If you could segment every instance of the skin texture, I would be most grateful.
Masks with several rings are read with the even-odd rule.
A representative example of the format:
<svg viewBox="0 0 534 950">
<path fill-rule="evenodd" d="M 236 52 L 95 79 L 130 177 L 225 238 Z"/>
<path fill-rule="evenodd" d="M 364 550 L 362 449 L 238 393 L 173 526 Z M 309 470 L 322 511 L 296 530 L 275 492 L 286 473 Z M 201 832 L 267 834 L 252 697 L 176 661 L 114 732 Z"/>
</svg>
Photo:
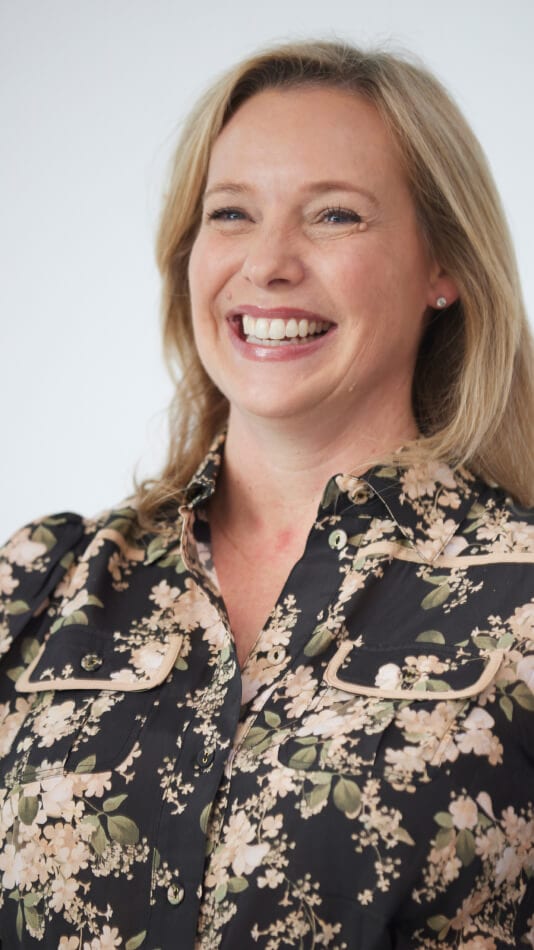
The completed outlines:
<svg viewBox="0 0 534 950">
<path fill-rule="evenodd" d="M 216 141 L 211 155 L 202 222 L 191 253 L 189 275 L 194 331 L 199 354 L 209 375 L 231 403 L 223 470 L 209 512 L 215 565 L 241 659 L 245 658 L 294 563 L 300 555 L 327 478 L 336 472 L 360 471 L 418 433 L 410 404 L 413 370 L 426 315 L 440 295 L 452 302 L 457 292 L 452 282 L 428 253 L 396 147 L 376 109 L 356 94 L 325 87 L 264 91 L 243 104 Z M 235 315 L 246 308 L 305 310 L 332 324 L 324 338 L 278 350 L 244 343 L 237 332 Z M 254 597 L 243 603 L 242 582 L 244 564 Z"/>
<path fill-rule="evenodd" d="M 414 432 L 409 393 L 425 313 L 442 294 L 450 301 L 454 293 L 428 254 L 417 223 L 413 202 L 391 138 L 375 108 L 356 95 L 329 88 L 304 88 L 295 90 L 264 92 L 247 101 L 223 130 L 213 148 L 206 191 L 205 214 L 190 260 L 190 285 L 196 342 L 206 369 L 232 405 L 234 412 L 280 420 L 301 418 L 305 426 L 318 411 L 332 421 L 341 414 L 373 411 L 373 428 L 386 409 L 393 408 L 399 430 Z M 314 312 L 337 325 L 315 351 L 297 361 L 247 360 L 234 348 L 226 317 L 230 309 L 248 305 L 265 308 L 294 307 Z M 314 193 L 317 183 L 339 181 L 351 188 L 338 187 Z M 225 211 L 225 216 L 210 220 L 209 214 Z M 350 214 L 327 212 L 340 207 Z"/>
</svg>

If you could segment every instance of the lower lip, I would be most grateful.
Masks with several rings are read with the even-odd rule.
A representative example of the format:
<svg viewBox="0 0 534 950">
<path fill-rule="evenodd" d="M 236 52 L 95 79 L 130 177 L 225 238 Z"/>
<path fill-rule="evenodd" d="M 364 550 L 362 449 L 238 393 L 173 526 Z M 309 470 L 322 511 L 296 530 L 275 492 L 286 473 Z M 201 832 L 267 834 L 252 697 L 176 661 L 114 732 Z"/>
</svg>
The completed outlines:
<svg viewBox="0 0 534 950">
<path fill-rule="evenodd" d="M 279 345 L 269 346 L 263 346 L 259 344 L 247 342 L 241 334 L 239 323 L 229 319 L 228 324 L 232 343 L 239 353 L 247 359 L 254 361 L 284 361 L 300 359 L 312 354 L 326 345 L 331 338 L 335 330 L 335 325 L 331 326 L 327 332 L 319 336 L 315 336 L 304 342 L 285 342 Z"/>
</svg>

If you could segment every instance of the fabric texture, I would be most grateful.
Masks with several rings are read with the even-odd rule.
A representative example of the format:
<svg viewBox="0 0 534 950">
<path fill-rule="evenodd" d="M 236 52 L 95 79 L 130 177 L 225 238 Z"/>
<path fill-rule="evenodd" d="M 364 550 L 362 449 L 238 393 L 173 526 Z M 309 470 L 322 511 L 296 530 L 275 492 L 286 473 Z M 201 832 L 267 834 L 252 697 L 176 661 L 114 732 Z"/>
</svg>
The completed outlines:
<svg viewBox="0 0 534 950">
<path fill-rule="evenodd" d="M 80 950 L 198 948 L 312 948 L 496 950 L 534 946 L 534 512 L 518 510 L 500 491 L 440 464 L 404 470 L 377 467 L 360 478 L 340 474 L 328 482 L 302 559 L 295 565 L 242 672 L 211 562 L 205 502 L 214 490 L 223 447 L 219 439 L 192 481 L 183 508 L 169 514 L 163 534 L 142 534 L 133 508 L 125 506 L 92 521 L 68 513 L 32 523 L 7 542 L 0 564 L 0 878 L 0 937 L 3 949 L 41 947 Z M 243 597 L 254 596 L 243 576 Z"/>
</svg>

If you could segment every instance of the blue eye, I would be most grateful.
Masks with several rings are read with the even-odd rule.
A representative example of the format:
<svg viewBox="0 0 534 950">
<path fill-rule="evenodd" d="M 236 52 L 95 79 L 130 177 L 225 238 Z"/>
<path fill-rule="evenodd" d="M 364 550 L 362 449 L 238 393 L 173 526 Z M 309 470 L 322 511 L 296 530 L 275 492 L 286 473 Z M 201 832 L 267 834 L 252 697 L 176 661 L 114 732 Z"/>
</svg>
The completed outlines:
<svg viewBox="0 0 534 950">
<path fill-rule="evenodd" d="M 215 220 L 232 221 L 244 219 L 246 216 L 244 212 L 236 208 L 229 207 L 227 208 L 220 208 L 208 213 L 208 220 Z"/>
<path fill-rule="evenodd" d="M 322 214 L 321 220 L 336 224 L 343 224 L 360 223 L 362 220 L 360 215 L 353 211 L 339 207 L 326 209 Z"/>
</svg>

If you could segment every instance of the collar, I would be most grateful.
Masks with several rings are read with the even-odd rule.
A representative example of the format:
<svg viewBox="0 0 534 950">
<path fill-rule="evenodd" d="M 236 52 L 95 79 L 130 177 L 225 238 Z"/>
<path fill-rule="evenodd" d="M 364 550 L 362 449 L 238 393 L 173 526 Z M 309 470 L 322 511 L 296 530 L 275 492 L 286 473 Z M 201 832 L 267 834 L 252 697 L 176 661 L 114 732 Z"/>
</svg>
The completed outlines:
<svg viewBox="0 0 534 950">
<path fill-rule="evenodd" d="M 360 501 L 362 493 L 372 493 L 380 500 L 385 510 L 384 514 L 395 522 L 406 543 L 415 550 L 424 563 L 432 564 L 449 545 L 480 494 L 481 486 L 466 468 L 453 469 L 444 463 L 433 461 L 409 467 L 378 465 L 362 475 L 335 475 L 328 482 L 322 497 L 321 508 L 338 507 L 341 500 L 352 504 L 357 496 Z M 167 530 L 161 534 L 152 535 L 148 545 L 145 563 L 152 563 L 166 555 L 181 542 L 183 518 L 206 502 L 214 493 L 223 458 L 226 433 L 224 429 L 213 441 L 207 454 L 193 476 L 185 491 L 185 499 L 179 510 L 180 517 L 170 523 Z"/>
<path fill-rule="evenodd" d="M 380 499 L 406 540 L 417 552 L 422 561 L 431 564 L 442 554 L 452 541 L 479 496 L 482 486 L 466 468 L 453 469 L 443 462 L 429 461 L 408 468 L 377 466 L 361 478 Z M 457 553 L 465 545 L 460 540 L 449 553 Z"/>
</svg>

